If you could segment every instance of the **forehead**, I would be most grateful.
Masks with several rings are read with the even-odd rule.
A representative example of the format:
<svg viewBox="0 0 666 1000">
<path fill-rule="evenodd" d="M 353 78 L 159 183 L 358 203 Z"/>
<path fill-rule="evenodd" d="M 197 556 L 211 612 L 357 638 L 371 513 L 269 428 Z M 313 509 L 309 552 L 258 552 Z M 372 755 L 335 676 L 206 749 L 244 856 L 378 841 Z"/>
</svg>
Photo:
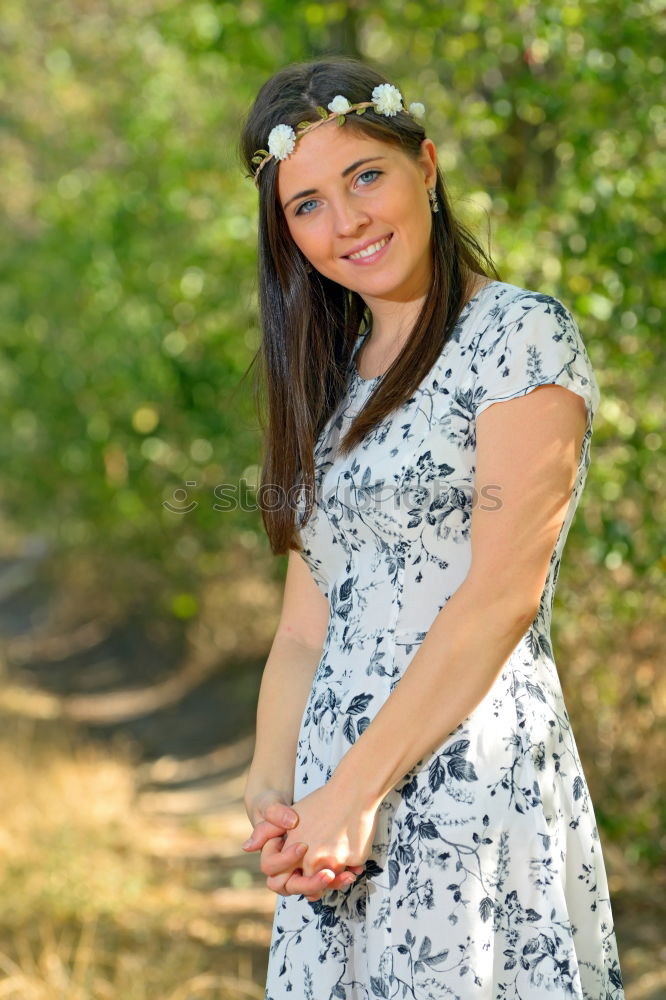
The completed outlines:
<svg viewBox="0 0 666 1000">
<path fill-rule="evenodd" d="M 338 126 L 333 119 L 299 138 L 294 151 L 287 159 L 279 162 L 277 185 L 279 195 L 284 204 L 296 192 L 309 188 L 316 188 L 330 180 L 339 179 L 343 170 L 357 160 L 377 156 L 396 158 L 401 154 L 396 146 L 346 126 Z"/>
</svg>

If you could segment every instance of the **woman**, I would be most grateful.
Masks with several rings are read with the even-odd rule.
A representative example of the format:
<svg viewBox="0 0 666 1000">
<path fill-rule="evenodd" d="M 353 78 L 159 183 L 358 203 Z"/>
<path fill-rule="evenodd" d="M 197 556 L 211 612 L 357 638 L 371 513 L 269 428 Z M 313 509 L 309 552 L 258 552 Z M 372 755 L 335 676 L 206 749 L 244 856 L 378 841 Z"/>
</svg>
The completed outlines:
<svg viewBox="0 0 666 1000">
<path fill-rule="evenodd" d="M 404 106 L 400 92 L 372 68 L 345 58 L 288 66 L 263 86 L 244 126 L 241 149 L 260 196 L 260 297 L 268 412 L 261 514 L 274 552 L 289 554 L 283 609 L 262 682 L 257 715 L 257 741 L 244 799 L 254 831 L 245 849 L 259 850 L 268 886 L 277 893 L 265 1000 L 391 997 L 436 998 L 622 998 L 623 993 L 606 878 L 593 809 L 569 722 L 549 639 L 550 614 L 562 550 L 585 481 L 598 386 L 576 323 L 558 299 L 503 282 L 477 243 L 452 214 L 419 102 Z"/>
</svg>

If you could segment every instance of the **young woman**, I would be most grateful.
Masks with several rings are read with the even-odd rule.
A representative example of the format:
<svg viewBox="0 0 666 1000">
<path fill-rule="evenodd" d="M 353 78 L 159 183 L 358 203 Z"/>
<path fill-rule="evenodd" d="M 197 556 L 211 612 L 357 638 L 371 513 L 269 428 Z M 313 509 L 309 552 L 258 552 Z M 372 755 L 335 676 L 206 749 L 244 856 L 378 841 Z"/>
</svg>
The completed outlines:
<svg viewBox="0 0 666 1000">
<path fill-rule="evenodd" d="M 576 322 L 557 298 L 506 283 L 451 210 L 420 102 L 405 105 L 397 88 L 368 66 L 345 58 L 288 66 L 262 86 L 241 135 L 244 160 L 259 189 L 259 281 L 268 417 L 260 507 L 273 552 L 289 556 L 282 614 L 261 683 L 255 748 L 244 800 L 254 831 L 245 849 L 259 851 L 268 886 L 277 893 L 265 999 L 368 1000 L 374 997 L 619 1000 L 623 994 L 607 881 L 592 804 L 565 706 L 549 637 L 550 615 L 563 546 L 584 485 L 599 389 Z"/>
</svg>

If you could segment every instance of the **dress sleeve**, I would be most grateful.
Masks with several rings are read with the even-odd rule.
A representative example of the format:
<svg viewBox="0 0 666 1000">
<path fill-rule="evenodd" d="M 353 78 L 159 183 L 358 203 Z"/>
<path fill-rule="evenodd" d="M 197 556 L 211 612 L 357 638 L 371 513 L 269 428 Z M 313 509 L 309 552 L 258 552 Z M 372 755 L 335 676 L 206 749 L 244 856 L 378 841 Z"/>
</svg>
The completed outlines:
<svg viewBox="0 0 666 1000">
<path fill-rule="evenodd" d="M 476 378 L 473 396 L 475 417 L 492 403 L 523 396 L 538 386 L 548 384 L 561 385 L 583 397 L 586 403 L 589 430 L 599 406 L 600 392 L 596 378 L 576 321 L 564 305 L 554 297 L 545 294 L 528 292 L 514 300 L 497 315 L 489 317 L 487 326 L 481 331 L 471 366 Z"/>
</svg>

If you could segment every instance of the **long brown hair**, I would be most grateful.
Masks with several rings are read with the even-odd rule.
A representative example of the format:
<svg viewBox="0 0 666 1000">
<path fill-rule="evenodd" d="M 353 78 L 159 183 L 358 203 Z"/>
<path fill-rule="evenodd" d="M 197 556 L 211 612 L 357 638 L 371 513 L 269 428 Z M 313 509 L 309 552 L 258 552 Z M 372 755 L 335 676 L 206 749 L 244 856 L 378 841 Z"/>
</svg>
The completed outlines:
<svg viewBox="0 0 666 1000">
<path fill-rule="evenodd" d="M 277 160 L 267 161 L 259 177 L 258 280 L 262 343 L 256 357 L 262 359 L 262 388 L 266 393 L 267 421 L 263 420 L 259 393 L 259 418 L 264 430 L 264 455 L 259 492 L 263 520 L 273 554 L 284 554 L 291 548 L 298 549 L 294 498 L 301 487 L 307 500 L 301 526 L 310 518 L 314 497 L 314 447 L 317 437 L 346 390 L 346 373 L 357 338 L 369 325 L 371 316 L 361 296 L 308 267 L 308 262 L 291 237 L 277 192 Z M 439 168 L 436 183 L 440 212 L 433 213 L 431 242 L 433 270 L 431 287 L 405 347 L 380 381 L 338 445 L 340 454 L 347 454 L 376 425 L 408 399 L 435 364 L 463 308 L 471 274 L 475 272 L 500 280 L 495 265 L 471 233 L 454 217 Z M 250 177 L 256 168 L 251 159 L 259 148 L 266 148 L 267 136 L 275 125 L 318 120 L 317 106 L 325 107 L 340 93 L 353 104 L 369 100 L 375 86 L 391 81 L 368 65 L 349 57 L 337 56 L 314 62 L 290 64 L 275 74 L 261 88 L 243 124 L 240 142 L 241 159 Z M 362 116 L 346 115 L 345 127 L 400 147 L 405 154 L 417 159 L 426 134 L 423 125 L 409 114 L 399 113 L 387 119 L 370 106 Z"/>
</svg>

